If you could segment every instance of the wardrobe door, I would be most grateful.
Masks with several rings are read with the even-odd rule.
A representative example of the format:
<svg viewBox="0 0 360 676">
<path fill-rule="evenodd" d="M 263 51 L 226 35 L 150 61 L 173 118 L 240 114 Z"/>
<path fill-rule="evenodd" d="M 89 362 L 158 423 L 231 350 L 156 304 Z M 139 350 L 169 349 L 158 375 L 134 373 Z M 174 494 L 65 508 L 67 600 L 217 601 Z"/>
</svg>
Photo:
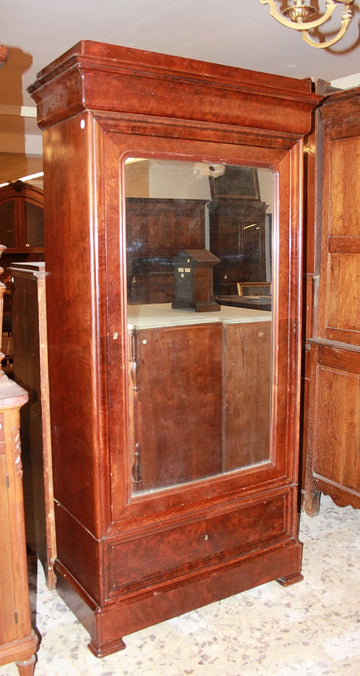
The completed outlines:
<svg viewBox="0 0 360 676">
<path fill-rule="evenodd" d="M 319 310 L 314 322 L 315 330 L 310 342 L 310 378 L 306 486 L 306 508 L 311 513 L 317 513 L 319 506 L 320 492 L 328 493 L 340 505 L 360 506 L 360 465 L 358 460 L 360 452 L 359 415 L 360 405 L 359 382 L 360 346 L 360 240 L 359 231 L 360 209 L 359 195 L 360 175 L 360 91 L 356 89 L 332 93 L 321 106 L 321 123 L 323 130 L 322 173 L 322 218 L 320 275 L 315 306 Z"/>
</svg>

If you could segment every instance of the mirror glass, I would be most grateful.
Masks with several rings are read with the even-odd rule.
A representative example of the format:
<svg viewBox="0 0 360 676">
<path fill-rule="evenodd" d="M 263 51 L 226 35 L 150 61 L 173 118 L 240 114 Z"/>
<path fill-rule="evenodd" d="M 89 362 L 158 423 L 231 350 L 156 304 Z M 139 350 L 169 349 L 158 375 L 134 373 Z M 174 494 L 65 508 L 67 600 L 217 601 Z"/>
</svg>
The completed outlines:
<svg viewBox="0 0 360 676">
<path fill-rule="evenodd" d="M 131 482 L 133 495 L 162 490 L 268 462 L 270 455 L 272 320 L 272 243 L 273 175 L 270 169 L 150 158 L 128 158 L 125 165 L 127 264 L 127 315 L 129 346 L 128 405 Z"/>
</svg>

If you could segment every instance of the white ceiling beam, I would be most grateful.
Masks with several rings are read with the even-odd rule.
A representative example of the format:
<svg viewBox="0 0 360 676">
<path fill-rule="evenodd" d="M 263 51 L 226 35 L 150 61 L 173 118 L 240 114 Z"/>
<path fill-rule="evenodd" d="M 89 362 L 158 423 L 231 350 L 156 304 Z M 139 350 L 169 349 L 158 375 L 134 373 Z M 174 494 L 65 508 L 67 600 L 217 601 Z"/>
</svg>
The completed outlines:
<svg viewBox="0 0 360 676">
<path fill-rule="evenodd" d="M 13 116 L 17 116 L 29 118 L 36 118 L 37 114 L 36 107 L 29 106 L 25 106 L 11 105 L 0 104 L 0 115 Z"/>
</svg>

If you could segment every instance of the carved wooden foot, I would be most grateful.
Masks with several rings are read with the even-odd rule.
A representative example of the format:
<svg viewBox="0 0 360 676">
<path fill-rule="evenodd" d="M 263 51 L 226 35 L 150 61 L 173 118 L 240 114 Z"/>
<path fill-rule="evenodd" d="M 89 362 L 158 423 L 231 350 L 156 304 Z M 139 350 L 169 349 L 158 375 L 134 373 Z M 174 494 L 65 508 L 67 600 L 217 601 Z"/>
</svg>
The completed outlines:
<svg viewBox="0 0 360 676">
<path fill-rule="evenodd" d="M 283 586 L 286 587 L 301 581 L 302 579 L 303 581 L 303 576 L 301 572 L 291 575 L 282 577 L 277 579 L 277 582 Z"/>
<path fill-rule="evenodd" d="M 123 640 L 120 638 L 116 640 L 102 645 L 98 645 L 92 640 L 89 642 L 88 647 L 90 650 L 96 657 L 101 658 L 126 648 L 126 645 Z"/>
<path fill-rule="evenodd" d="M 318 515 L 320 508 L 320 504 L 321 492 L 317 490 L 313 489 L 305 489 L 305 494 L 304 507 L 305 513 L 309 516 L 314 516 Z"/>
<path fill-rule="evenodd" d="M 34 654 L 33 656 L 27 660 L 21 661 L 17 661 L 16 663 L 20 676 L 32 676 L 34 673 L 35 665 L 36 661 L 36 657 Z"/>
</svg>

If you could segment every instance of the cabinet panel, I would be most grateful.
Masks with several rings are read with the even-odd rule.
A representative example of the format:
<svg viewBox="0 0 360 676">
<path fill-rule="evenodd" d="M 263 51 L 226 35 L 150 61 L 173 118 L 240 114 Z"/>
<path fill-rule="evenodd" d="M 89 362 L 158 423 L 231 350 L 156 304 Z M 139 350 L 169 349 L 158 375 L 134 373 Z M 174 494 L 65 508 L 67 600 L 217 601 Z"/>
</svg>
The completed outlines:
<svg viewBox="0 0 360 676">
<path fill-rule="evenodd" d="M 317 448 L 313 463 L 313 472 L 354 491 L 358 490 L 360 483 L 360 375 L 344 371 L 342 372 L 319 365 L 317 374 L 319 391 L 322 395 L 319 399 L 316 448 Z"/>
<path fill-rule="evenodd" d="M 136 396 L 134 418 L 134 450 L 136 457 L 133 469 L 133 477 L 136 489 L 145 490 L 169 486 L 219 474 L 222 468 L 221 439 L 222 385 L 221 381 L 222 363 L 222 326 L 210 324 L 205 326 L 140 330 L 132 334 L 136 356 L 133 366 L 136 370 Z"/>
<path fill-rule="evenodd" d="M 272 326 L 271 322 L 260 322 L 253 324 L 230 325 L 225 328 L 224 350 L 225 354 L 225 368 L 224 391 L 226 392 L 224 406 L 224 433 L 225 437 L 224 452 L 225 471 L 252 465 L 269 460 L 270 454 L 271 370 L 271 336 Z"/>
<path fill-rule="evenodd" d="M 323 108 L 321 117 L 324 129 L 323 166 L 322 224 L 321 241 L 321 261 L 319 295 L 319 336 L 326 339 L 360 346 L 359 308 L 360 304 L 360 251 L 358 227 L 359 213 L 358 187 L 360 178 L 360 131 L 351 106 L 351 101 L 359 96 L 355 89 L 330 95 Z M 342 107 L 341 114 L 338 107 L 339 102 Z"/>
<path fill-rule="evenodd" d="M 360 306 L 360 247 L 359 252 L 353 253 L 335 253 L 329 254 L 328 283 L 327 293 L 328 297 L 326 337 L 330 337 L 329 332 L 336 330 L 337 332 L 333 337 L 338 340 L 343 339 L 339 331 L 354 332 L 353 339 L 356 343 L 360 344 L 360 326 L 359 322 Z M 343 342 L 347 342 L 348 334 L 346 334 Z"/>
<path fill-rule="evenodd" d="M 0 204 L 0 242 L 8 248 L 15 248 L 16 246 L 15 214 L 15 203 L 8 201 Z"/>
<path fill-rule="evenodd" d="M 331 190 L 329 196 L 330 200 L 329 207 L 328 235 L 336 236 L 352 236 L 357 234 L 357 227 L 360 220 L 360 207 L 359 200 L 354 198 L 358 193 L 358 188 L 360 180 L 360 137 L 353 134 L 340 138 L 335 138 L 339 132 L 342 137 L 341 129 L 334 132 L 330 131 L 330 144 L 326 150 L 331 152 L 330 179 Z M 351 170 L 344 171 L 344 167 L 351 167 Z"/>
<path fill-rule="evenodd" d="M 312 469 L 316 483 L 322 482 L 322 489 L 327 492 L 324 482 L 328 482 L 330 491 L 332 485 L 350 496 L 360 504 L 360 353 L 358 347 L 347 350 L 344 346 L 338 349 L 334 344 L 311 344 L 312 368 L 316 370 L 313 374 L 312 382 L 316 388 L 313 403 L 313 412 L 314 418 L 312 444 Z"/>
<path fill-rule="evenodd" d="M 311 513 L 318 511 L 319 491 L 329 494 L 341 506 L 350 504 L 354 507 L 360 508 L 360 352 L 358 347 L 338 345 L 329 341 L 310 341 L 310 386 L 307 454 L 306 463 L 306 509 Z"/>
<path fill-rule="evenodd" d="M 41 207 L 28 201 L 24 203 L 24 218 L 25 240 L 25 248 L 44 248 L 44 233 L 43 210 Z"/>
</svg>

